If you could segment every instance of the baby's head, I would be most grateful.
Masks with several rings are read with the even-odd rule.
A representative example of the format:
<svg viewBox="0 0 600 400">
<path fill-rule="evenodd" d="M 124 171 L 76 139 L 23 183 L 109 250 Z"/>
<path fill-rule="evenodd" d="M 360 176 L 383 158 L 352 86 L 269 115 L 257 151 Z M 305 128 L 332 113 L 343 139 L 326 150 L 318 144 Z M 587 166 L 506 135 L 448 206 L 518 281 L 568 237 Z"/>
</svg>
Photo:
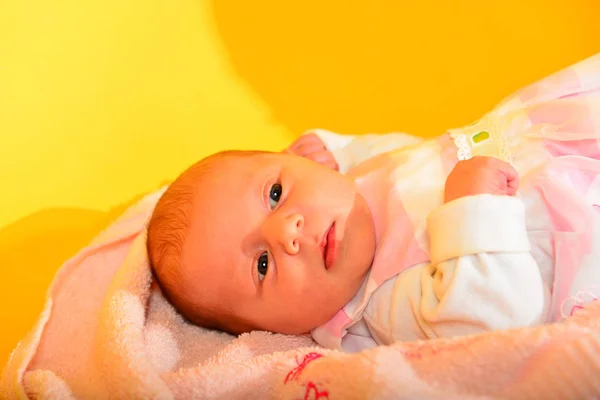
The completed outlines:
<svg viewBox="0 0 600 400">
<path fill-rule="evenodd" d="M 206 158 L 186 170 L 167 190 L 158 202 L 148 227 L 148 251 L 151 264 L 165 295 L 182 314 L 196 324 L 233 333 L 262 330 L 291 334 L 305 333 L 329 320 L 357 293 L 371 265 L 375 249 L 375 234 L 373 218 L 365 200 L 358 192 L 352 180 L 335 171 L 303 158 L 289 154 L 241 151 L 220 153 Z"/>
</svg>

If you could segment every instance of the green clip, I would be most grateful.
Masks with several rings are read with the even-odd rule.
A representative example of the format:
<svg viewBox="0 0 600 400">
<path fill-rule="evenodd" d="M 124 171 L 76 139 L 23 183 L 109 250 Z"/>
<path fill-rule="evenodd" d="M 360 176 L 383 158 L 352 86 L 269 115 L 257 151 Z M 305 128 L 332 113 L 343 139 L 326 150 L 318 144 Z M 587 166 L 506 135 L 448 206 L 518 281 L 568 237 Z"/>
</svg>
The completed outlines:
<svg viewBox="0 0 600 400">
<path fill-rule="evenodd" d="M 480 143 L 490 138 L 490 136 L 489 132 L 485 131 L 481 131 L 474 135 L 472 138 L 473 143 L 476 144 Z"/>
</svg>

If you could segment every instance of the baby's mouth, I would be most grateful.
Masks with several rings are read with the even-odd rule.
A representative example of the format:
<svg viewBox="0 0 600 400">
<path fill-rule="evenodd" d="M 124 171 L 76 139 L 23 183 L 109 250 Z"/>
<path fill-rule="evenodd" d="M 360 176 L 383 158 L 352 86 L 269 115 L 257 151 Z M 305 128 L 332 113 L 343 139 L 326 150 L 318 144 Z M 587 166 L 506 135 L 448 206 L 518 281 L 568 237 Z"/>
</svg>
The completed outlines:
<svg viewBox="0 0 600 400">
<path fill-rule="evenodd" d="M 326 269 L 328 269 L 332 266 L 335 259 L 335 249 L 336 245 L 335 236 L 335 221 L 325 233 L 321 243 L 323 261 Z"/>
</svg>

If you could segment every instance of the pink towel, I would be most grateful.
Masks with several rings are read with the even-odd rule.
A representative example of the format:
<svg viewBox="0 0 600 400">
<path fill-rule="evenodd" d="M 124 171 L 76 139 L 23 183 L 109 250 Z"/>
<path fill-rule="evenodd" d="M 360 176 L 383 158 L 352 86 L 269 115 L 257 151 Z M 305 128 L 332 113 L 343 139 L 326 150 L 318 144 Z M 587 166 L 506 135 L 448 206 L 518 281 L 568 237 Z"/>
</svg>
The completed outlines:
<svg viewBox="0 0 600 400">
<path fill-rule="evenodd" d="M 592 303 L 565 322 L 549 326 L 427 342 L 399 343 L 354 354 L 346 354 L 317 347 L 309 337 L 295 337 L 259 332 L 234 337 L 196 327 L 184 321 L 166 301 L 153 283 L 145 251 L 145 225 L 162 191 L 145 197 L 59 270 L 49 291 L 46 306 L 32 330 L 18 345 L 5 368 L 0 383 L 0 399 L 77 399 L 81 398 L 138 399 L 266 399 L 347 399 L 358 398 L 381 399 L 509 399 L 585 399 L 600 396 L 600 304 Z"/>
</svg>

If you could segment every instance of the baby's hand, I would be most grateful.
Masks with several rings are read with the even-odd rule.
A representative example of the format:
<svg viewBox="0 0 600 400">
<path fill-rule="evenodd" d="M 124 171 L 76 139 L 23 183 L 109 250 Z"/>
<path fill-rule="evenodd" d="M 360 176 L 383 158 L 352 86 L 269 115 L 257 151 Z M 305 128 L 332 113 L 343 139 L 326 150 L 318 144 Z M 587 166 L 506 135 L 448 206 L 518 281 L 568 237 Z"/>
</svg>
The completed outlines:
<svg viewBox="0 0 600 400">
<path fill-rule="evenodd" d="M 322 140 L 314 133 L 310 133 L 301 136 L 295 141 L 284 151 L 290 153 L 310 159 L 334 170 L 338 170 L 338 165 L 332 153 L 327 150 Z"/>
<path fill-rule="evenodd" d="M 496 158 L 490 157 L 477 156 L 467 160 L 458 162 L 446 180 L 445 191 L 445 203 L 464 197 L 480 194 L 505 195 L 512 196 L 516 194 L 519 184 L 519 176 L 515 169 L 509 164 Z"/>
</svg>

